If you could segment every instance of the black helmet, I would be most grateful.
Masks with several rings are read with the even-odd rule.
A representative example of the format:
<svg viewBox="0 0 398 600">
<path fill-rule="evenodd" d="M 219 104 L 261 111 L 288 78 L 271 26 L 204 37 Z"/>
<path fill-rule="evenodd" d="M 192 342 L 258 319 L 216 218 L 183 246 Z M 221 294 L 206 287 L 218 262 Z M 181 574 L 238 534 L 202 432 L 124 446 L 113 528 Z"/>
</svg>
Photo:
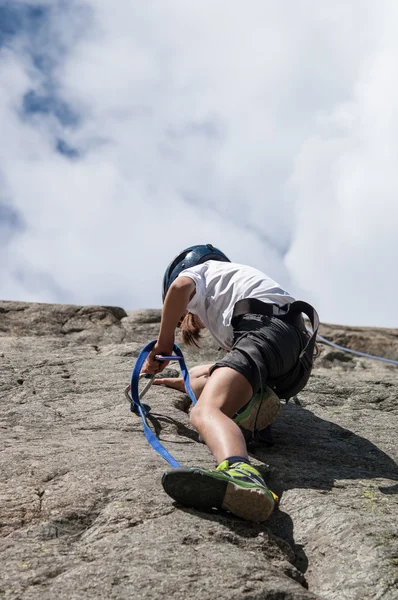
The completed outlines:
<svg viewBox="0 0 398 600">
<path fill-rule="evenodd" d="M 214 260 L 226 262 L 232 262 L 221 251 L 210 244 L 204 245 L 196 245 L 186 249 L 175 257 L 166 270 L 163 280 L 163 302 L 171 284 L 183 270 L 200 264 L 210 260 Z"/>
</svg>

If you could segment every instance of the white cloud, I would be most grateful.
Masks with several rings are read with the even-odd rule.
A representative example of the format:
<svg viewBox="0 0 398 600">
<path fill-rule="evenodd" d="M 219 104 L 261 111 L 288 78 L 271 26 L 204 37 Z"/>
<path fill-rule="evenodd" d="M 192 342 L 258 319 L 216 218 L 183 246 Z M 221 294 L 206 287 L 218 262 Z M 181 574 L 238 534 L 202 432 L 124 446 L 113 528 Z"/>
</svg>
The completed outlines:
<svg viewBox="0 0 398 600">
<path fill-rule="evenodd" d="M 24 218 L 25 230 L 13 236 L 0 269 L 1 296 L 15 299 L 118 304 L 128 308 L 159 306 L 162 271 L 177 252 L 191 243 L 212 242 L 237 261 L 253 263 L 298 295 L 313 300 L 325 321 L 396 326 L 392 299 L 398 292 L 393 261 L 397 249 L 396 158 L 396 97 L 398 88 L 394 70 L 398 48 L 390 24 L 397 20 L 393 1 L 320 3 L 313 0 L 280 3 L 253 0 L 248 7 L 237 1 L 200 2 L 148 0 L 139 4 L 121 0 L 115 5 L 104 0 L 75 0 L 69 12 L 55 4 L 49 25 L 35 41 L 55 63 L 51 76 L 52 89 L 82 117 L 74 128 L 45 113 L 24 120 L 19 112 L 24 94 L 33 89 L 42 94 L 48 82 L 29 59 L 32 45 L 21 32 L 7 49 L 0 50 L 0 86 L 7 91 L 0 99 L 0 155 L 4 193 Z M 72 161 L 56 152 L 56 139 L 63 139 L 82 153 Z M 373 306 L 380 299 L 389 308 L 380 314 Z"/>
<path fill-rule="evenodd" d="M 340 103 L 330 111 L 320 116 L 313 134 L 303 145 L 297 157 L 291 183 L 297 209 L 297 224 L 292 245 L 286 262 L 291 271 L 297 273 L 297 282 L 305 289 L 312 287 L 315 275 L 317 284 L 313 295 L 315 301 L 322 304 L 324 312 L 332 315 L 333 320 L 344 323 L 378 324 L 382 326 L 396 326 L 398 313 L 396 303 L 398 288 L 395 259 L 398 249 L 398 179 L 396 169 L 398 153 L 398 118 L 395 107 L 398 101 L 398 76 L 395 66 L 398 48 L 394 32 L 386 25 L 383 38 L 377 50 L 364 59 L 353 84 L 351 98 L 345 103 Z M 392 22 L 396 21 L 392 10 L 390 17 Z M 303 270 L 299 267 L 304 264 L 309 266 Z"/>
</svg>

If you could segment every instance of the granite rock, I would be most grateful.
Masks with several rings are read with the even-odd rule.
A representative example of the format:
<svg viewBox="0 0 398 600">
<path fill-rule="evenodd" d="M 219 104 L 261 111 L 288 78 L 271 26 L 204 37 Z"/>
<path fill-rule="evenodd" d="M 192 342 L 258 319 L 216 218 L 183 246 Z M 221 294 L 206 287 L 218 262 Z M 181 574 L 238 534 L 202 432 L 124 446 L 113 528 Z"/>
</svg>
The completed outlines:
<svg viewBox="0 0 398 600">
<path fill-rule="evenodd" d="M 1 528 L 0 599 L 74 600 L 139 598 L 268 599 L 392 600 L 398 597 L 398 506 L 397 427 L 398 367 L 350 355 L 319 343 L 320 355 L 307 388 L 295 400 L 284 405 L 273 428 L 274 446 L 251 446 L 251 455 L 270 485 L 280 496 L 280 506 L 265 524 L 248 523 L 222 512 L 201 513 L 174 505 L 159 483 L 167 464 L 147 445 L 139 418 L 130 412 L 124 393 L 136 358 L 145 343 L 156 337 L 161 316 L 158 310 L 128 312 L 114 307 L 56 305 L 0 302 L 0 450 L 0 522 Z M 186 395 L 156 386 L 148 395 L 163 444 L 182 464 L 212 466 L 213 459 L 188 422 Z M 338 344 L 398 360 L 398 330 L 322 325 L 321 334 Z M 213 361 L 223 354 L 207 334 L 199 351 L 183 349 L 189 366 Z"/>
</svg>

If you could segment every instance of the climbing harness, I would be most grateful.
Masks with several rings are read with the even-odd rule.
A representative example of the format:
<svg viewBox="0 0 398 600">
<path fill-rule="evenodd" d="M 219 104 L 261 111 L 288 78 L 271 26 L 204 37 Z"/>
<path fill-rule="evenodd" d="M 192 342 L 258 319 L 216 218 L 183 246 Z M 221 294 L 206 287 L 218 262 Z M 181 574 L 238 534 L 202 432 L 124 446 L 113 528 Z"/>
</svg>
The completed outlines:
<svg viewBox="0 0 398 600">
<path fill-rule="evenodd" d="M 138 387 L 142 368 L 147 357 L 155 345 L 158 340 L 153 340 L 145 346 L 139 355 L 135 364 L 132 374 L 129 393 L 127 388 L 126 393 L 130 403 L 130 410 L 141 417 L 144 429 L 145 437 L 152 447 L 157 452 L 173 467 L 179 467 L 180 465 L 169 453 L 160 442 L 148 425 L 146 418 L 150 410 L 149 406 L 141 403 L 141 400 L 148 391 L 153 383 L 154 377 L 150 375 L 143 374 L 143 376 L 149 380 L 140 394 Z M 194 405 L 196 403 L 196 399 L 189 382 L 189 375 L 181 349 L 175 343 L 173 350 L 177 356 L 172 356 L 172 360 L 179 360 L 181 371 L 187 393 Z M 169 357 L 159 357 L 157 359 L 167 360 Z"/>
<path fill-rule="evenodd" d="M 310 376 L 313 365 L 316 338 L 319 325 L 319 318 L 316 310 L 309 304 L 303 301 L 295 301 L 285 306 L 280 306 L 264 302 L 256 298 L 249 298 L 238 301 L 235 305 L 232 320 L 232 326 L 240 316 L 247 314 L 257 314 L 277 318 L 290 324 L 305 332 L 305 328 L 302 314 L 308 315 L 312 328 L 305 345 L 300 354 L 297 362 L 290 371 L 277 378 L 267 382 L 281 399 L 288 399 L 298 394 L 306 385 Z M 253 348 L 250 341 L 250 332 L 239 337 L 239 343 L 238 350 L 260 365 L 262 359 L 260 350 Z M 253 354 L 255 349 L 257 357 Z M 246 349 L 249 345 L 250 351 Z"/>
</svg>

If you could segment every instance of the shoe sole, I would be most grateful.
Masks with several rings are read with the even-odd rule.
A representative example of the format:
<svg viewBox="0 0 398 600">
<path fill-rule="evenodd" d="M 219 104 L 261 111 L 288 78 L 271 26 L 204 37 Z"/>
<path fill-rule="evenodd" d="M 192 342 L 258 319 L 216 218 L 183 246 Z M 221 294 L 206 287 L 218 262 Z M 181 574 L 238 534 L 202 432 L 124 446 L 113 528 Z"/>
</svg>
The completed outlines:
<svg viewBox="0 0 398 600">
<path fill-rule="evenodd" d="M 267 520 L 274 508 L 274 499 L 267 492 L 257 488 L 245 488 L 237 485 L 233 482 L 215 478 L 201 471 L 188 468 L 178 468 L 167 472 L 163 475 L 162 482 L 165 492 L 180 504 L 201 510 L 214 508 L 226 510 L 246 520 L 258 522 Z"/>
<path fill-rule="evenodd" d="M 280 398 L 274 393 L 272 389 L 266 386 L 266 390 L 262 396 L 258 395 L 253 403 L 251 407 L 250 414 L 238 424 L 240 428 L 254 432 L 255 429 L 259 431 L 267 428 L 277 417 L 280 411 Z"/>
</svg>

